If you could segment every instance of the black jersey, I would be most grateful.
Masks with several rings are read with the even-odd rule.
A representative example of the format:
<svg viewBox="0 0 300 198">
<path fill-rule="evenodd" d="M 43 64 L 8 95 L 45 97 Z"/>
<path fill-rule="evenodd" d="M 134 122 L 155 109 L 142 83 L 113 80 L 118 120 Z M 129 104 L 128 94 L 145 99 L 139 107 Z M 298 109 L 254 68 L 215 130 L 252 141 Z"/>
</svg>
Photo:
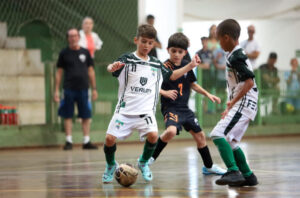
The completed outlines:
<svg viewBox="0 0 300 198">
<path fill-rule="evenodd" d="M 178 92 L 177 99 L 174 101 L 171 99 L 161 96 L 161 106 L 162 110 L 163 110 L 170 107 L 188 108 L 188 102 L 190 94 L 190 85 L 191 83 L 196 81 L 197 80 L 195 75 L 193 71 L 192 70 L 185 74 L 181 77 L 174 81 L 170 80 L 166 81 L 163 81 L 161 88 L 164 90 L 177 90 Z M 172 70 L 176 70 L 181 68 L 188 64 L 188 62 L 184 60 L 183 59 L 180 66 L 176 66 L 169 60 L 167 60 L 164 64 L 164 66 Z"/>
</svg>

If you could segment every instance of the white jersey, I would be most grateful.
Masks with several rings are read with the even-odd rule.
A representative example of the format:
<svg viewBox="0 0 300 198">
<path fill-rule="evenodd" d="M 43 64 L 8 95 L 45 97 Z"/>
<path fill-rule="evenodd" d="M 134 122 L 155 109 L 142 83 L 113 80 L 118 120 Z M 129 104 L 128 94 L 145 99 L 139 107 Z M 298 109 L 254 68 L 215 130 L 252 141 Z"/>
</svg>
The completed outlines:
<svg viewBox="0 0 300 198">
<path fill-rule="evenodd" d="M 244 51 L 240 46 L 236 46 L 231 53 L 227 55 L 226 65 L 227 65 L 226 73 L 228 100 L 232 100 L 241 90 L 244 84 L 244 81 L 252 77 L 254 83 L 253 87 L 234 105 L 232 109 L 229 113 L 234 114 L 238 112 L 253 120 L 254 120 L 255 116 L 257 112 L 257 108 L 258 92 L 254 78 L 253 70 L 250 62 Z"/>
<path fill-rule="evenodd" d="M 172 73 L 172 71 L 163 66 L 163 65 L 157 58 L 150 56 L 147 61 L 141 59 L 134 53 L 122 55 L 118 60 L 116 60 L 126 64 L 120 70 L 113 72 L 113 76 L 117 77 L 119 82 L 118 101 L 115 112 L 126 115 L 142 115 L 151 113 L 155 113 L 157 104 L 159 100 L 159 93 L 160 89 L 163 79 L 169 79 Z"/>
</svg>

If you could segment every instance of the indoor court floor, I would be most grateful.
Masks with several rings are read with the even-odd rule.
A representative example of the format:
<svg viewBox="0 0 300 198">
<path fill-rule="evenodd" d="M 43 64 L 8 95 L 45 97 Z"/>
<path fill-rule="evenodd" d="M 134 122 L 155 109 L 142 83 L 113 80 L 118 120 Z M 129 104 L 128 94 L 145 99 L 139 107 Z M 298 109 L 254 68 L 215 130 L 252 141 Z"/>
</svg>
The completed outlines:
<svg viewBox="0 0 300 198">
<path fill-rule="evenodd" d="M 0 198 L 54 198 L 121 197 L 179 197 L 232 198 L 285 198 L 300 197 L 300 136 L 294 137 L 286 137 L 245 139 L 242 145 L 251 167 L 259 179 L 260 184 L 256 187 L 231 188 L 226 186 L 216 186 L 215 181 L 220 176 L 204 176 L 201 171 L 202 161 L 193 141 L 174 141 L 169 144 L 155 163 L 151 166 L 154 176 L 153 182 L 146 183 L 140 174 L 137 181 L 131 188 L 123 188 L 115 181 L 111 184 L 103 185 L 100 180 L 105 167 L 104 153 L 101 146 L 98 151 L 84 151 L 77 147 L 71 151 L 63 151 L 62 148 L 0 151 Z M 119 163 L 129 162 L 134 165 L 143 148 L 143 144 L 133 143 L 135 144 L 118 144 L 116 158 Z M 215 163 L 224 166 L 214 145 L 209 141 L 209 147 Z"/>
</svg>

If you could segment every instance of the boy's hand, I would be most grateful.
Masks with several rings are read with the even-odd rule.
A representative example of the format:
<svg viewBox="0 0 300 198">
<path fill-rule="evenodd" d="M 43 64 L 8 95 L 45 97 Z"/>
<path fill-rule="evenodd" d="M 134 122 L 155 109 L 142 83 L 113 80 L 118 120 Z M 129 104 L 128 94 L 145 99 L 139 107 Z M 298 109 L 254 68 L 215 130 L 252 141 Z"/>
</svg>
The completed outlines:
<svg viewBox="0 0 300 198">
<path fill-rule="evenodd" d="M 195 55 L 192 59 L 191 63 L 190 63 L 192 68 L 193 68 L 201 64 L 201 60 L 199 56 L 197 55 L 199 54 L 195 54 Z"/>
<path fill-rule="evenodd" d="M 221 119 L 224 119 L 232 107 L 232 102 L 230 101 L 227 102 L 227 107 L 223 113 L 220 115 L 222 115 Z"/>
<path fill-rule="evenodd" d="M 221 103 L 221 99 L 218 97 L 214 95 L 210 94 L 207 95 L 207 96 L 211 101 L 215 103 L 216 101 L 219 105 Z"/>
<path fill-rule="evenodd" d="M 117 62 L 115 62 L 110 65 L 109 64 L 108 71 L 110 72 L 114 72 L 118 70 L 126 64 L 124 63 L 123 63 L 119 61 Z"/>
<path fill-rule="evenodd" d="M 167 90 L 169 91 L 165 91 L 163 95 L 164 97 L 172 99 L 174 102 L 177 98 L 178 92 L 177 90 Z"/>
</svg>

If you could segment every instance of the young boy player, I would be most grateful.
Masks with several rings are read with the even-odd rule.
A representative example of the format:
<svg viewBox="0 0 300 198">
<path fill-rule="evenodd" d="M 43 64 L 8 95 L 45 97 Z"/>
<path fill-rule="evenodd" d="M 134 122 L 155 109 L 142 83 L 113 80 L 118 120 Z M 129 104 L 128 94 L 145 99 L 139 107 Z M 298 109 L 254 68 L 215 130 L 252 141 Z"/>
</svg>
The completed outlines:
<svg viewBox="0 0 300 198">
<path fill-rule="evenodd" d="M 216 184 L 220 185 L 241 186 L 253 186 L 258 184 L 256 177 L 249 167 L 242 149 L 239 147 L 239 143 L 248 127 L 250 120 L 254 120 L 257 110 L 257 105 L 258 91 L 254 79 L 252 67 L 248 58 L 243 50 L 238 44 L 238 40 L 240 33 L 240 27 L 237 21 L 231 19 L 227 19 L 220 23 L 217 28 L 217 36 L 221 46 L 224 50 L 229 53 L 227 56 L 227 65 L 226 74 L 228 98 L 227 107 L 222 114 L 222 119 L 217 124 L 210 134 L 219 151 L 222 158 L 228 169 L 227 172 L 220 179 L 216 180 Z"/>
<path fill-rule="evenodd" d="M 181 77 L 174 81 L 163 81 L 161 92 L 161 111 L 164 116 L 166 129 L 160 136 L 158 140 L 157 145 L 153 154 L 149 161 L 150 165 L 154 162 L 170 140 L 181 131 L 183 126 L 186 131 L 190 132 L 196 142 L 198 150 L 202 158 L 204 165 L 202 169 L 203 174 L 217 174 L 221 175 L 227 172 L 216 165 L 214 165 L 208 148 L 206 144 L 205 134 L 202 130 L 198 123 L 198 121 L 193 112 L 189 109 L 188 102 L 191 88 L 195 91 L 209 98 L 211 101 L 220 103 L 220 98 L 217 97 L 209 93 L 196 83 L 196 78 L 193 71 L 189 71 Z M 186 55 L 189 42 L 188 38 L 183 33 L 175 33 L 168 39 L 168 48 L 167 48 L 170 58 L 164 63 L 165 67 L 173 71 L 175 71 L 183 67 L 189 63 L 182 58 Z"/>
<path fill-rule="evenodd" d="M 148 54 L 153 47 L 156 37 L 156 31 L 154 27 L 150 25 L 142 25 L 138 27 L 137 36 L 133 39 L 138 48 L 135 52 L 121 56 L 117 61 L 109 65 L 107 70 L 117 77 L 119 82 L 119 98 L 117 106 L 108 128 L 105 140 L 104 150 L 107 164 L 102 179 L 103 183 L 110 183 L 113 179 L 113 174 L 117 166 L 114 156 L 116 149 L 116 139 L 124 139 L 131 135 L 133 129 L 137 129 L 141 139 L 146 139 L 143 152 L 138 161 L 138 166 L 142 173 L 143 178 L 147 181 L 152 181 L 152 173 L 148 165 L 148 160 L 152 155 L 155 148 L 158 136 L 157 122 L 155 116 L 156 107 L 159 97 L 159 93 L 161 85 L 163 79 L 175 80 L 191 70 L 195 67 L 200 64 L 200 58 L 196 55 L 191 62 L 184 67 L 175 71 L 165 68 L 161 62 L 154 57 L 148 56 Z"/>
</svg>

